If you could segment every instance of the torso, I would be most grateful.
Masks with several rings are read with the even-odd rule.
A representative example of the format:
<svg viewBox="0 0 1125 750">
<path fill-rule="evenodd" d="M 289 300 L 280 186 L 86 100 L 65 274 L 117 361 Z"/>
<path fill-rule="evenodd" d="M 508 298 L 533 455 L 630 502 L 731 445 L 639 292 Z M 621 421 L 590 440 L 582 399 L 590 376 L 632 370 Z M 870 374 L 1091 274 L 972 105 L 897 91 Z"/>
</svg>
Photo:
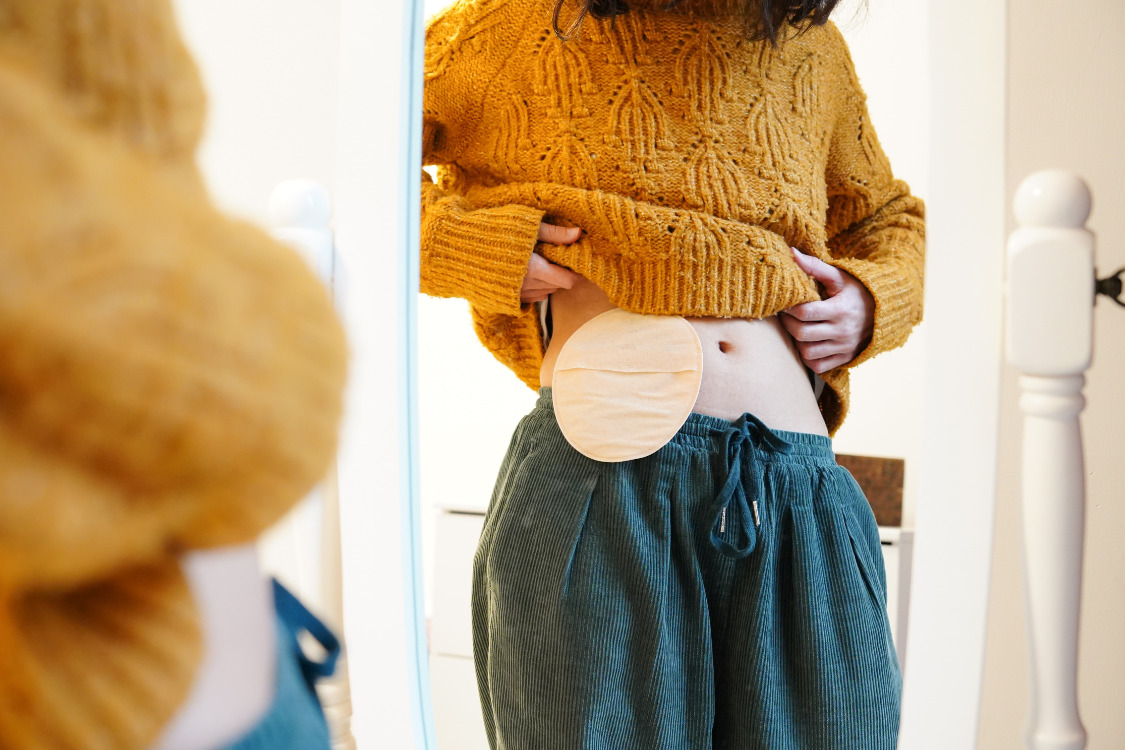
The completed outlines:
<svg viewBox="0 0 1125 750">
<path fill-rule="evenodd" d="M 795 345 L 775 315 L 764 319 L 687 318 L 699 337 L 703 349 L 702 380 L 693 411 L 730 420 L 749 412 L 774 429 L 828 435 L 805 369 Z M 542 385 L 551 386 L 555 361 L 567 339 L 588 320 L 615 307 L 606 295 L 590 281 L 583 279 L 570 289 L 561 289 L 551 295 L 552 334 L 540 375 Z"/>
</svg>

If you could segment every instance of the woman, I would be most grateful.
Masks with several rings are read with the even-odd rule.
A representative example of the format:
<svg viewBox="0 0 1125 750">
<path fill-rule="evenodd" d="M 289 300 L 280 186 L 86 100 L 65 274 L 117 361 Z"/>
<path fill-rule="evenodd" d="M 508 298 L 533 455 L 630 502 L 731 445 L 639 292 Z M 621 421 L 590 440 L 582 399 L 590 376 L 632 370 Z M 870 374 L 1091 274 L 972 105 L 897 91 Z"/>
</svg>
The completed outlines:
<svg viewBox="0 0 1125 750">
<path fill-rule="evenodd" d="M 923 207 L 893 175 L 868 121 L 864 98 L 840 33 L 826 21 L 836 1 L 652 1 L 473 0 L 438 16 L 428 28 L 424 144 L 426 162 L 442 166 L 438 183 L 423 185 L 423 292 L 469 299 L 480 340 L 530 386 L 540 388 L 539 404 L 518 426 L 498 480 L 474 565 L 474 648 L 486 726 L 494 748 L 892 748 L 896 740 L 900 679 L 885 613 L 885 584 L 875 520 L 853 479 L 835 464 L 829 439 L 846 413 L 848 368 L 901 343 L 921 316 Z"/>
</svg>

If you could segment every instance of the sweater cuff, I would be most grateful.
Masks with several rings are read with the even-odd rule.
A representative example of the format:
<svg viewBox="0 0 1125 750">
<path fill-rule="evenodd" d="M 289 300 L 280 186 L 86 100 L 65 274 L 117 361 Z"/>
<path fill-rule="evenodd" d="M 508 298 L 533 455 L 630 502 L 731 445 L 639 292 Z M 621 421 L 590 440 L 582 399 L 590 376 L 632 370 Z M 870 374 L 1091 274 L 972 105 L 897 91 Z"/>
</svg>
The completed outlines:
<svg viewBox="0 0 1125 750">
<path fill-rule="evenodd" d="M 859 259 L 844 258 L 828 261 L 834 266 L 851 274 L 868 289 L 875 301 L 874 321 L 872 337 L 865 349 L 843 367 L 850 368 L 862 363 L 882 352 L 901 346 L 906 340 L 913 327 L 922 318 L 922 297 L 920 286 L 900 264 L 889 264 Z"/>
<path fill-rule="evenodd" d="M 481 311 L 513 315 L 520 313 L 520 292 L 531 256 L 535 248 L 544 211 L 520 205 L 507 205 L 494 208 L 452 212 L 426 224 L 422 232 L 422 292 L 434 296 L 464 298 Z"/>
</svg>

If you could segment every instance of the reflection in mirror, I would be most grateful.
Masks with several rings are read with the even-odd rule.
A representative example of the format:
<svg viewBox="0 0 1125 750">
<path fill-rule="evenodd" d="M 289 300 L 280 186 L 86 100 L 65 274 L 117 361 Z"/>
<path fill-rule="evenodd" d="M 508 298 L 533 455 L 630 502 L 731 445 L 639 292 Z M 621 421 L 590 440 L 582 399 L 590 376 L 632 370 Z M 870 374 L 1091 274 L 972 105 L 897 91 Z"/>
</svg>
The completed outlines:
<svg viewBox="0 0 1125 750">
<path fill-rule="evenodd" d="M 734 570 L 757 570 L 777 593 L 782 569 L 756 560 L 779 553 L 776 536 L 810 524 L 842 545 L 822 554 L 847 556 L 848 579 L 802 583 L 785 595 L 808 601 L 814 586 L 864 585 L 879 600 L 886 570 L 888 626 L 900 656 L 904 648 L 917 463 L 922 446 L 922 328 L 900 349 L 920 302 L 916 197 L 924 197 L 928 164 L 926 3 L 839 5 L 833 16 L 849 47 L 879 139 L 875 141 L 839 41 L 821 29 L 772 49 L 691 2 L 668 14 L 644 6 L 613 21 L 588 16 L 579 35 L 563 44 L 550 31 L 552 1 L 520 5 L 477 0 L 442 13 L 428 31 L 424 148 L 436 186 L 424 188 L 423 290 L 454 299 L 423 296 L 419 303 L 421 461 L 432 685 L 440 748 L 487 747 L 473 660 L 471 570 L 501 463 L 511 478 L 502 497 L 513 505 L 535 496 L 543 503 L 494 520 L 493 561 L 522 549 L 547 556 L 563 548 L 568 597 L 597 577 L 599 589 L 576 611 L 583 633 L 562 635 L 552 617 L 562 598 L 557 580 L 522 581 L 502 568 L 488 572 L 492 598 L 479 598 L 493 710 L 504 732 L 503 703 L 528 675 L 494 651 L 530 649 L 528 668 L 555 672 L 579 669 L 576 652 L 618 640 L 634 644 L 615 656 L 623 674 L 658 643 L 700 644 L 726 636 L 697 623 L 666 629 L 676 609 L 654 610 L 648 600 L 702 585 L 708 605 L 729 614 L 719 593 Z M 840 362 L 881 353 L 851 378 L 849 416 L 832 440 L 873 501 L 886 500 L 885 527 L 867 525 L 863 500 L 818 497 L 831 518 L 805 519 L 769 482 L 795 483 L 791 474 L 759 475 L 746 458 L 747 491 L 738 483 L 711 519 L 685 495 L 633 494 L 626 463 L 592 464 L 606 445 L 574 445 L 529 421 L 515 441 L 511 433 L 525 413 L 551 414 L 524 383 L 554 383 L 558 415 L 643 456 L 653 451 L 632 434 L 642 418 L 659 448 L 693 410 L 675 441 L 713 442 L 713 430 L 749 411 L 772 429 L 744 426 L 748 455 L 799 456 L 804 466 L 840 421 L 847 387 L 836 372 L 812 378 L 802 365 L 824 355 L 793 341 L 811 330 L 777 313 L 809 299 L 806 273 L 823 285 L 826 298 L 849 279 L 859 279 L 875 298 L 875 338 L 843 348 Z M 586 321 L 616 306 L 647 313 L 692 314 L 682 347 L 653 349 L 630 317 L 571 338 Z M 664 560 L 688 553 L 674 545 L 653 553 L 655 538 L 682 539 L 701 538 L 699 562 L 677 564 L 717 570 L 685 585 L 684 570 L 656 584 L 653 572 L 607 577 L 654 553 Z M 884 280 L 877 264 L 852 264 L 841 277 L 787 249 L 823 254 L 825 233 L 807 222 L 827 208 L 830 245 L 841 254 L 869 252 L 889 235 L 893 269 Z M 709 486 L 720 496 L 726 474 L 711 477 L 710 463 L 739 460 L 740 443 L 702 459 L 696 470 L 648 462 L 686 486 Z M 532 292 L 521 312 L 515 296 L 531 246 L 552 262 L 539 289 L 561 288 L 545 307 Z M 770 273 L 731 261 L 708 268 L 709 253 L 735 236 Z M 710 282 L 689 276 L 695 270 L 710 279 L 753 274 L 759 286 L 740 295 L 726 284 L 689 304 L 688 298 Z M 681 530 L 648 510 L 659 504 L 699 516 Z M 537 244 L 540 221 L 585 230 Z M 541 631 L 520 640 L 519 606 Z M 570 648 L 557 665 L 540 632 Z M 895 309 L 883 283 L 907 294 L 910 309 Z M 825 124 L 851 117 L 850 139 Z M 886 174 L 882 150 L 912 192 Z M 533 442 L 529 454 L 504 459 L 521 440 Z M 574 340 L 560 370 L 554 361 L 566 340 Z M 467 302 L 473 299 L 481 341 L 474 333 Z M 434 0 L 424 8 L 431 19 L 446 3 Z M 540 339 L 547 340 L 545 367 L 538 367 Z M 893 745 L 893 727 L 882 730 L 886 746 Z M 782 301 L 779 288 L 799 289 Z M 846 173 L 867 163 L 870 173 Z"/>
</svg>

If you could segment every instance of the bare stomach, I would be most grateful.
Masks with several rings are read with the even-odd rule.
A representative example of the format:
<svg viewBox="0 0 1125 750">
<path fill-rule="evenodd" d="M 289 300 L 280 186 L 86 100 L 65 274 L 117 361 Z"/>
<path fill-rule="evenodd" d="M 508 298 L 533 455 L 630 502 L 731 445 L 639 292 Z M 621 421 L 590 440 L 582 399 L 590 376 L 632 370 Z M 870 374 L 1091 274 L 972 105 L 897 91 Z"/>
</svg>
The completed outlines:
<svg viewBox="0 0 1125 750">
<path fill-rule="evenodd" d="M 703 349 L 702 380 L 693 411 L 731 421 L 749 411 L 773 429 L 828 435 L 805 369 L 792 340 L 774 315 L 766 319 L 687 318 L 699 337 Z M 561 289 L 551 295 L 552 334 L 540 375 L 541 385 L 551 386 L 555 362 L 564 344 L 577 329 L 594 317 L 616 307 L 596 285 L 584 279 L 569 289 Z"/>
</svg>

